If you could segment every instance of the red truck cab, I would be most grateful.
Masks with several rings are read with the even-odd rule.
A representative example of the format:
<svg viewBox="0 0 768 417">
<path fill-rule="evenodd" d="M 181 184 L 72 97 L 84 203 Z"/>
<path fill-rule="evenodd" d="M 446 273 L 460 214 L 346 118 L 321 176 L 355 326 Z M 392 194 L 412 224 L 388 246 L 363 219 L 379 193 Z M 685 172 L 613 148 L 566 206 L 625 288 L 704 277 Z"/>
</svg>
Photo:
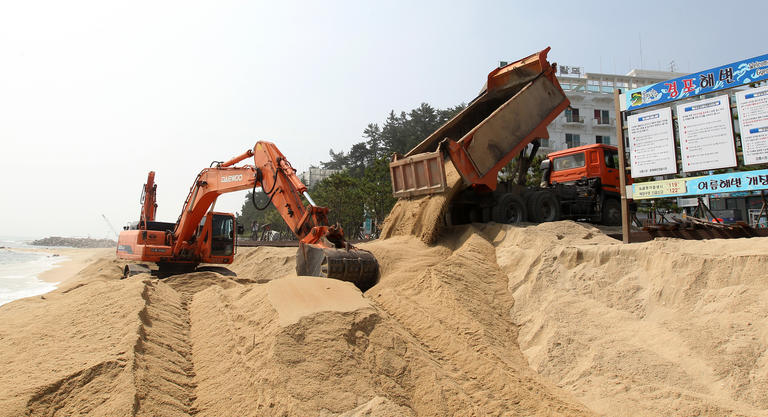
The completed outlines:
<svg viewBox="0 0 768 417">
<path fill-rule="evenodd" d="M 601 178 L 601 189 L 607 192 L 620 194 L 619 167 L 618 149 L 614 146 L 603 144 L 592 144 L 550 153 L 546 156 L 550 162 L 550 173 L 548 183 L 552 185 L 559 183 L 571 183 L 583 178 Z M 631 180 L 628 175 L 626 185 L 631 185 Z"/>
</svg>

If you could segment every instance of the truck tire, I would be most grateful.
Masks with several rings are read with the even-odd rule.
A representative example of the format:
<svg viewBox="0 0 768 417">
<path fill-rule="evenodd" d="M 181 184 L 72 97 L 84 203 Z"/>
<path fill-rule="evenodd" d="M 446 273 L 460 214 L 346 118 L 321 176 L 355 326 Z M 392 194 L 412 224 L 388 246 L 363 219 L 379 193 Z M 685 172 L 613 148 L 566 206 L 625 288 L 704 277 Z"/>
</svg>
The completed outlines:
<svg viewBox="0 0 768 417">
<path fill-rule="evenodd" d="M 560 203 L 557 197 L 554 193 L 548 191 L 544 191 L 536 194 L 535 199 L 532 201 L 533 211 L 529 212 L 529 216 L 532 221 L 539 222 L 551 222 L 559 220 L 561 215 Z"/>
<path fill-rule="evenodd" d="M 470 223 L 486 223 L 491 220 L 488 212 L 490 211 L 486 208 L 480 207 L 475 207 L 470 212 Z"/>
<path fill-rule="evenodd" d="M 523 197 L 526 207 L 527 219 L 531 222 L 539 222 L 536 218 L 536 201 L 538 197 L 543 191 L 539 190 L 536 190 L 523 195 Z"/>
<path fill-rule="evenodd" d="M 620 203 L 617 199 L 613 198 L 606 198 L 603 202 L 601 216 L 601 223 L 605 225 L 609 225 L 613 226 L 617 225 L 621 225 L 622 220 L 621 217 L 621 208 Z"/>
<path fill-rule="evenodd" d="M 518 224 L 527 220 L 526 206 L 520 197 L 514 194 L 509 193 L 507 194 L 503 194 L 498 200 L 497 204 L 493 208 L 493 220 L 498 223 L 511 224 Z"/>
</svg>

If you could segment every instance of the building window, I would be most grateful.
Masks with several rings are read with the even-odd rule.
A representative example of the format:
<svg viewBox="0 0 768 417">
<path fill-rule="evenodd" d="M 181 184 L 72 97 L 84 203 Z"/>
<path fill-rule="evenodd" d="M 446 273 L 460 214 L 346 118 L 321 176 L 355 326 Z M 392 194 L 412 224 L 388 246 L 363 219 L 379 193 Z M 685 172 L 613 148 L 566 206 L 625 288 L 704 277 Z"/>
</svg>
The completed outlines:
<svg viewBox="0 0 768 417">
<path fill-rule="evenodd" d="M 540 143 L 540 146 L 545 148 L 549 148 L 550 144 L 550 142 L 548 138 L 547 139 L 543 138 L 541 138 L 539 139 Z"/>
<path fill-rule="evenodd" d="M 569 107 L 565 109 L 566 122 L 575 123 L 583 123 L 583 118 L 582 120 L 579 116 L 579 109 Z"/>
<path fill-rule="evenodd" d="M 600 144 L 611 144 L 611 140 L 610 136 L 606 136 L 596 135 L 595 139 L 595 143 Z"/>
<path fill-rule="evenodd" d="M 714 199 L 710 199 L 710 209 L 713 210 L 725 210 L 726 208 L 725 203 L 725 199 L 717 198 L 712 198 Z"/>
<path fill-rule="evenodd" d="M 567 148 L 570 148 L 580 146 L 580 135 L 576 134 L 574 134 L 566 133 L 565 138 Z"/>
<path fill-rule="evenodd" d="M 594 118 L 597 122 L 598 125 L 606 125 L 610 124 L 609 115 L 609 111 L 607 110 L 601 110 L 595 109 L 594 112 Z"/>
</svg>

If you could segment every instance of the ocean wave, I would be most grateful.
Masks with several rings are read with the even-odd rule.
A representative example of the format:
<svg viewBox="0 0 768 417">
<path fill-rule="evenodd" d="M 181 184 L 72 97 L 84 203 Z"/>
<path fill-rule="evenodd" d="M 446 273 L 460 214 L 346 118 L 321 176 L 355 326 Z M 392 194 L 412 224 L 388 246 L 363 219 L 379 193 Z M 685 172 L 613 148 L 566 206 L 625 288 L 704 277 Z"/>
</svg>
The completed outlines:
<svg viewBox="0 0 768 417">
<path fill-rule="evenodd" d="M 44 294 L 55 289 L 58 283 L 52 283 L 43 281 L 38 278 L 39 274 L 52 268 L 66 258 L 52 255 L 47 253 L 16 251 L 7 249 L 0 249 L 0 305 L 4 304 L 17 299 Z"/>
</svg>

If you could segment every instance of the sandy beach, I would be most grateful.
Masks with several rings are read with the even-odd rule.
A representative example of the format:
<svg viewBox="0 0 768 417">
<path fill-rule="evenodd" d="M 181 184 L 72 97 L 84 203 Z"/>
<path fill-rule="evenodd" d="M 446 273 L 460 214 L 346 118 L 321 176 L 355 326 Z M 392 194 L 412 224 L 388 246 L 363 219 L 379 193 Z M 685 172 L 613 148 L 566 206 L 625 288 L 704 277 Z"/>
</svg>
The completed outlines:
<svg viewBox="0 0 768 417">
<path fill-rule="evenodd" d="M 347 282 L 294 275 L 296 248 L 239 248 L 235 263 L 223 269 L 200 271 L 159 280 L 145 273 L 121 280 L 120 264 L 110 249 L 53 251 L 72 258 L 57 271 L 63 283 L 53 292 L 0 305 L 0 416 L 32 415 L 187 416 L 321 416 L 325 417 L 487 415 L 563 416 L 596 415 L 619 416 L 768 416 L 768 306 L 765 302 L 768 238 L 694 241 L 667 239 L 625 246 L 591 226 L 567 221 L 520 227 L 491 224 L 443 229 L 435 244 L 427 245 L 421 235 L 404 235 L 362 244 L 380 261 L 381 281 L 364 294 Z"/>
<path fill-rule="evenodd" d="M 115 252 L 113 248 L 63 248 L 15 248 L 12 250 L 30 252 L 43 253 L 63 257 L 52 268 L 39 274 L 38 277 L 42 281 L 62 284 L 75 277 L 84 267 L 97 260 L 107 257 Z"/>
</svg>

